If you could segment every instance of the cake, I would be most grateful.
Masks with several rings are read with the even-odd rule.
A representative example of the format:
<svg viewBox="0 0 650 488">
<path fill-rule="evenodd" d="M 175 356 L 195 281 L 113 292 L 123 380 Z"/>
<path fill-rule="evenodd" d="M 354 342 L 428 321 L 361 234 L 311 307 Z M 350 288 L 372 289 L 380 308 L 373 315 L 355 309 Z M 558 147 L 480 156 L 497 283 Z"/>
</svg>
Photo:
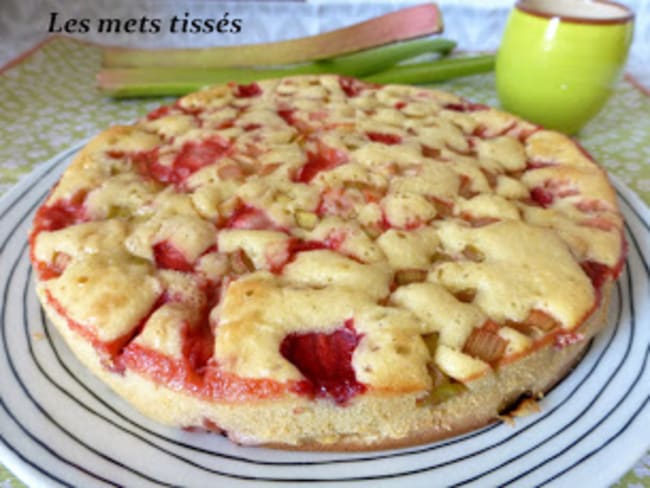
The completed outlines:
<svg viewBox="0 0 650 488">
<path fill-rule="evenodd" d="M 215 86 L 186 96 L 130 125 L 113 126 L 92 139 L 77 155 L 37 212 L 29 237 L 40 303 L 74 355 L 94 374 L 139 411 L 161 423 L 182 428 L 204 428 L 225 434 L 236 443 L 295 449 L 340 450 L 382 449 L 434 441 L 484 426 L 522 405 L 522 399 L 537 399 L 573 368 L 593 336 L 607 324 L 607 304 L 626 255 L 622 220 L 608 176 L 574 140 L 494 109 L 442 91 L 412 86 L 376 85 L 333 74 Z"/>
</svg>

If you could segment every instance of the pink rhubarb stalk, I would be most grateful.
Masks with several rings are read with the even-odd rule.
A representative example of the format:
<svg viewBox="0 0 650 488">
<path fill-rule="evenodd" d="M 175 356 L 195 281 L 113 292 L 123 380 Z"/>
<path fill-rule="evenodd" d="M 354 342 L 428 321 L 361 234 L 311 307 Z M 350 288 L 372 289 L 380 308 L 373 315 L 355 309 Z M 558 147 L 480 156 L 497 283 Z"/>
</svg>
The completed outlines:
<svg viewBox="0 0 650 488">
<path fill-rule="evenodd" d="M 193 49 L 154 49 L 108 48 L 104 51 L 103 65 L 107 68 L 146 67 L 194 67 L 207 68 L 280 65 L 334 57 L 373 47 L 441 32 L 443 27 L 441 14 L 436 4 L 429 3 L 399 10 L 351 26 L 312 36 L 277 42 L 234 46 L 227 46 Z"/>
</svg>

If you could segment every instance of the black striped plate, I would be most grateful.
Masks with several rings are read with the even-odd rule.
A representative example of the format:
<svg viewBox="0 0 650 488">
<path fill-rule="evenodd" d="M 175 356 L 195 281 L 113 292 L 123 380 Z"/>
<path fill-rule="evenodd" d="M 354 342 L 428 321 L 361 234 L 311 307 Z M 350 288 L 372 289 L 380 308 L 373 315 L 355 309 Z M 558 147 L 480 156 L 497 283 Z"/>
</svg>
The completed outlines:
<svg viewBox="0 0 650 488">
<path fill-rule="evenodd" d="M 58 156 L 12 190 L 0 203 L 0 460 L 31 486 L 257 486 L 261 485 L 298 486 L 316 482 L 319 486 L 425 486 L 575 486 L 608 484 L 628 469 L 647 447 L 650 422 L 650 364 L 650 212 L 634 194 L 616 181 L 630 246 L 627 265 L 615 293 L 610 312 L 611 326 L 593 342 L 581 365 L 541 401 L 542 413 L 518 420 L 516 427 L 496 424 L 464 436 L 415 448 L 373 453 L 300 453 L 238 447 L 216 435 L 191 433 L 165 428 L 144 418 L 83 369 L 45 319 L 33 291 L 33 277 L 28 257 L 27 233 L 35 210 L 81 145 Z"/>
</svg>

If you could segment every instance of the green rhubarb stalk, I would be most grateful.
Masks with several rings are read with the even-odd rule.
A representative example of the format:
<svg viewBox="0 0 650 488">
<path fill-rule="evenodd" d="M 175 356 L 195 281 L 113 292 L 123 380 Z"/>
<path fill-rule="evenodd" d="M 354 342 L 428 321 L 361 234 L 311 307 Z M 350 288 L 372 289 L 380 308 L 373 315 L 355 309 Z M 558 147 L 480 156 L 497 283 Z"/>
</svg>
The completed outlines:
<svg viewBox="0 0 650 488">
<path fill-rule="evenodd" d="M 325 59 L 403 40 L 411 39 L 441 32 L 443 28 L 441 14 L 434 2 L 403 9 L 344 28 L 317 35 L 278 42 L 233 46 L 225 46 L 195 49 L 155 49 L 107 48 L 104 52 L 103 64 L 105 68 L 146 67 L 207 67 L 262 66 L 292 64 L 319 59 Z"/>
<path fill-rule="evenodd" d="M 443 56 L 448 55 L 455 47 L 457 42 L 440 38 L 398 43 L 338 57 L 327 60 L 316 61 L 311 64 L 321 73 L 334 73 L 359 77 L 364 76 L 384 70 L 402 61 L 427 53 L 438 53 Z"/>
<path fill-rule="evenodd" d="M 442 39 L 427 39 L 398 43 L 384 47 L 370 49 L 359 52 L 330 59 L 297 65 L 265 69 L 245 68 L 212 68 L 160 67 L 104 69 L 98 73 L 98 85 L 101 90 L 117 98 L 172 95 L 179 96 L 199 89 L 208 85 L 231 82 L 246 83 L 263 79 L 277 78 L 292 75 L 334 73 L 350 76 L 362 77 L 392 66 L 403 60 L 428 53 L 448 54 L 457 44 L 453 41 Z"/>
<path fill-rule="evenodd" d="M 465 57 L 444 59 L 433 62 L 423 62 L 396 66 L 380 72 L 362 78 L 367 81 L 382 84 L 394 83 L 399 84 L 424 84 L 488 72 L 494 69 L 495 55 L 480 55 Z"/>
</svg>

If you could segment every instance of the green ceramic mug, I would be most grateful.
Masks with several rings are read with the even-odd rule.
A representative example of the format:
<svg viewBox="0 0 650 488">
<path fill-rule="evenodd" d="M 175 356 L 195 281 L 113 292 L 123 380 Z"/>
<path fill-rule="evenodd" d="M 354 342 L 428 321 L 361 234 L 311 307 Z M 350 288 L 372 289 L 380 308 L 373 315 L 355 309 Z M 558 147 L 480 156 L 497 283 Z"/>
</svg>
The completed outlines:
<svg viewBox="0 0 650 488">
<path fill-rule="evenodd" d="M 622 72 L 632 37 L 634 13 L 625 6 L 606 0 L 518 0 L 509 18 L 497 56 L 496 65 L 496 81 L 499 97 L 504 108 L 538 124 L 570 134 L 576 133 L 603 108 Z"/>
</svg>

